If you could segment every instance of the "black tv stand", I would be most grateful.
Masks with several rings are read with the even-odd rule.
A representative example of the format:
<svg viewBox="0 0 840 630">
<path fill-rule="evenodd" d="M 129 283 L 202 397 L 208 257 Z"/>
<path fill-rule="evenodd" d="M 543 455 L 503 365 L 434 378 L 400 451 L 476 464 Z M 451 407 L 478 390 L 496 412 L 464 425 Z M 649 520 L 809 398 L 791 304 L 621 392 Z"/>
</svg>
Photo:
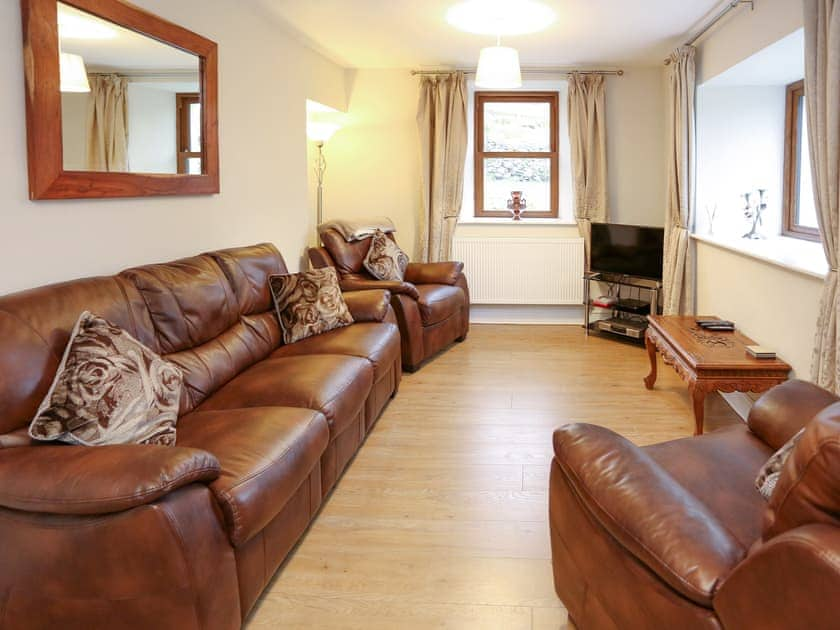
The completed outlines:
<svg viewBox="0 0 840 630">
<path fill-rule="evenodd" d="M 587 336 L 593 331 L 605 332 L 639 340 L 643 338 L 647 323 L 646 315 L 657 314 L 659 309 L 659 298 L 662 288 L 662 282 L 627 275 L 596 272 L 585 272 L 583 277 L 584 287 L 584 327 Z M 593 304 L 591 288 L 592 281 L 610 285 L 611 290 L 617 290 L 617 302 L 607 307 L 600 307 Z M 592 311 L 595 307 L 608 313 L 609 317 L 592 320 Z M 621 297 L 622 288 L 629 288 L 631 293 L 635 292 L 637 297 Z"/>
</svg>

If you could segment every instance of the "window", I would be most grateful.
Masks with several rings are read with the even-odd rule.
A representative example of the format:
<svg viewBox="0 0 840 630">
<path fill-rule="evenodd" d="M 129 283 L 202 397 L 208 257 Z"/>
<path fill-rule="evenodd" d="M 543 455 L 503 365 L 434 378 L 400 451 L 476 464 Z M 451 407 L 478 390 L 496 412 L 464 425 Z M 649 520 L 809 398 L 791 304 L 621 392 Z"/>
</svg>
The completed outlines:
<svg viewBox="0 0 840 630">
<path fill-rule="evenodd" d="M 783 235 L 819 241 L 819 229 L 813 196 L 812 179 L 806 122 L 806 113 L 803 80 L 787 86 L 784 181 L 783 210 Z"/>
<path fill-rule="evenodd" d="M 176 93 L 177 119 L 178 164 L 177 173 L 199 175 L 203 173 L 203 153 L 201 133 L 202 122 L 200 98 L 199 93 Z"/>
<path fill-rule="evenodd" d="M 558 92 L 475 92 L 475 150 L 474 217 L 510 217 L 511 213 L 506 207 L 512 191 L 522 191 L 528 208 L 520 215 L 524 218 L 558 218 Z"/>
</svg>

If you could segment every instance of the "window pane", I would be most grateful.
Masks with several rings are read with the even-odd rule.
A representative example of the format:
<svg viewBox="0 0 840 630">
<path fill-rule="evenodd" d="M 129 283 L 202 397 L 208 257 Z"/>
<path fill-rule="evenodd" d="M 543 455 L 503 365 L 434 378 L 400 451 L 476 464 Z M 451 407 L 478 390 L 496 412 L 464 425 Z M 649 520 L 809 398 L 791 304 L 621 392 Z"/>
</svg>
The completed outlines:
<svg viewBox="0 0 840 630">
<path fill-rule="evenodd" d="M 190 145 L 189 150 L 191 152 L 201 152 L 201 105 L 198 103 L 191 103 L 189 106 L 189 123 L 190 127 L 189 140 Z"/>
<path fill-rule="evenodd" d="M 798 144 L 800 149 L 798 158 L 797 189 L 797 199 L 795 224 L 803 227 L 818 228 L 816 209 L 814 203 L 812 177 L 809 149 L 809 140 L 807 132 L 806 113 L 804 100 L 801 96 L 799 109 L 801 116 L 798 132 L 800 140 Z"/>
<path fill-rule="evenodd" d="M 489 102 L 484 104 L 484 152 L 547 152 L 551 150 L 550 125 L 550 103 L 506 102 Z"/>
<path fill-rule="evenodd" d="M 507 203 L 512 191 L 522 191 L 527 204 L 526 211 L 551 211 L 551 177 L 550 172 L 551 160 L 547 158 L 485 158 L 484 163 L 484 210 L 507 210 Z"/>
<path fill-rule="evenodd" d="M 202 174 L 201 158 L 186 158 L 187 173 L 193 175 L 198 175 Z"/>
</svg>

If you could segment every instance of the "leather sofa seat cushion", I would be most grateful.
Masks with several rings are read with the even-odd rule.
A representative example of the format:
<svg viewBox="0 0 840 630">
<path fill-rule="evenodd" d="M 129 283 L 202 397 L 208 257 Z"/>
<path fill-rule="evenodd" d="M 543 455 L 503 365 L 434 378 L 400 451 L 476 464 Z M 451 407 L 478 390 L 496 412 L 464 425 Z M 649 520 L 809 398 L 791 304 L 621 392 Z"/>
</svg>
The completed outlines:
<svg viewBox="0 0 840 630">
<path fill-rule="evenodd" d="M 396 325 L 389 323 L 357 323 L 352 326 L 344 327 L 291 344 L 282 346 L 272 353 L 271 358 L 277 358 L 303 355 L 324 354 L 347 355 L 366 359 L 372 364 L 374 372 L 374 381 L 378 382 L 383 375 L 391 368 L 400 355 L 400 341 L 399 330 Z"/>
<path fill-rule="evenodd" d="M 330 354 L 323 354 L 267 359 L 256 364 L 225 385 L 199 407 L 199 411 L 273 406 L 296 407 L 321 411 L 329 422 L 331 440 L 353 424 L 371 389 L 373 382 L 373 368 L 366 359 Z"/>
<path fill-rule="evenodd" d="M 418 304 L 423 325 L 428 326 L 441 322 L 458 313 L 464 307 L 465 297 L 463 291 L 458 287 L 449 285 L 431 284 L 416 285 L 419 293 Z"/>
<path fill-rule="evenodd" d="M 754 488 L 756 475 L 773 451 L 742 425 L 702 435 L 644 447 L 644 451 L 695 497 L 700 500 L 746 549 L 761 536 L 763 514 L 768 504 Z"/>
<path fill-rule="evenodd" d="M 178 445 L 200 448 L 216 456 L 222 472 L 209 485 L 222 509 L 230 539 L 234 546 L 242 545 L 259 532 L 279 513 L 316 466 L 328 443 L 329 433 L 326 421 L 322 414 L 309 409 L 273 407 L 254 407 L 245 409 L 193 412 L 179 420 Z"/>
</svg>

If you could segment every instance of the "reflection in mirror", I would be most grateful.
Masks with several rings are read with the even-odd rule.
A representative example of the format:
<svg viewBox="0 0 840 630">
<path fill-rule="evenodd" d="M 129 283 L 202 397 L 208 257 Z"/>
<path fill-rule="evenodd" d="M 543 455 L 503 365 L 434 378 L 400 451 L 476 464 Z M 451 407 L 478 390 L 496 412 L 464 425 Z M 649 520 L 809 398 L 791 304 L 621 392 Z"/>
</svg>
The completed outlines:
<svg viewBox="0 0 840 630">
<path fill-rule="evenodd" d="M 199 57 L 107 21 L 59 2 L 58 9 L 63 156 L 63 168 L 67 171 L 89 171 L 172 174 L 177 173 L 201 174 L 204 169 L 201 133 L 202 110 L 199 91 Z"/>
</svg>

